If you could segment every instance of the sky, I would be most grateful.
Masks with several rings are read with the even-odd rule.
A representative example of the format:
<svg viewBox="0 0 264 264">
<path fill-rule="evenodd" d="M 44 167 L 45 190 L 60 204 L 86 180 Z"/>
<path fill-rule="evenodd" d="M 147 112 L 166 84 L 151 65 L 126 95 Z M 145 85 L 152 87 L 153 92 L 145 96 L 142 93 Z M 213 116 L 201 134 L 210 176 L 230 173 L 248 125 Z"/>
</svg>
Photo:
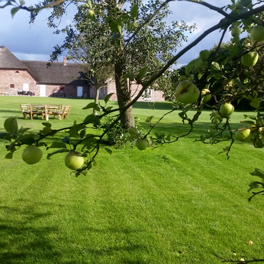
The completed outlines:
<svg viewBox="0 0 264 264">
<path fill-rule="evenodd" d="M 19 60 L 35 60 L 48 61 L 55 45 L 62 45 L 65 35 L 61 34 L 57 35 L 53 33 L 54 29 L 47 27 L 47 20 L 50 14 L 51 10 L 48 9 L 41 12 L 33 24 L 29 24 L 29 14 L 27 11 L 21 10 L 15 14 L 13 18 L 11 17 L 10 8 L 0 9 L 0 46 L 6 46 Z M 168 17 L 168 21 L 174 20 L 179 21 L 184 20 L 187 24 L 191 25 L 195 23 L 197 28 L 192 34 L 188 34 L 188 43 L 182 43 L 182 47 L 177 51 L 179 51 L 189 43 L 194 40 L 205 30 L 218 23 L 223 17 L 222 15 L 199 4 L 182 1 L 175 1 L 170 3 L 170 9 L 173 13 Z M 179 59 L 176 65 L 179 67 L 198 57 L 201 50 L 211 48 L 218 42 L 222 32 L 217 31 L 212 34 Z M 75 10 L 74 6 L 68 6 L 67 13 L 60 22 L 60 27 L 70 23 L 71 23 Z M 208 3 L 220 7 L 230 4 L 231 0 L 207 0 Z M 229 31 L 224 38 L 224 42 L 228 42 L 231 37 Z M 38 1 L 31 0 L 25 0 L 27 6 Z M 63 61 L 62 56 L 59 60 Z"/>
</svg>

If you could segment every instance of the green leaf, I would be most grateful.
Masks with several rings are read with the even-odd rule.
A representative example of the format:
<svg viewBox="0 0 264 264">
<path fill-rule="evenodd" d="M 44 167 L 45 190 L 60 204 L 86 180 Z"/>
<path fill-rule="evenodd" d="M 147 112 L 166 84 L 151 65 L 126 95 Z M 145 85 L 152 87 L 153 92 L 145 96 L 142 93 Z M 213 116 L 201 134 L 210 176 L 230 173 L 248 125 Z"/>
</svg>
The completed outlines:
<svg viewBox="0 0 264 264">
<path fill-rule="evenodd" d="M 260 106 L 260 102 L 258 98 L 253 98 L 250 103 L 251 106 L 255 108 L 259 108 Z"/>
<path fill-rule="evenodd" d="M 88 106 L 83 107 L 83 110 L 87 109 L 91 109 L 92 108 L 96 110 L 96 111 L 100 111 L 101 110 L 98 104 L 97 104 L 93 102 L 92 102 L 87 105 Z"/>
<path fill-rule="evenodd" d="M 131 81 L 133 81 L 135 78 L 133 73 L 131 72 L 129 72 L 124 75 L 125 81 L 127 78 Z"/>
<path fill-rule="evenodd" d="M 53 142 L 49 148 L 67 148 L 66 144 L 65 144 L 61 142 Z"/>
<path fill-rule="evenodd" d="M 128 132 L 132 137 L 133 138 L 139 138 L 140 136 L 140 135 L 136 128 L 134 127 L 130 127 L 128 131 Z"/>
<path fill-rule="evenodd" d="M 253 143 L 254 147 L 257 148 L 263 148 L 264 146 L 261 140 L 257 138 L 256 138 Z"/>
<path fill-rule="evenodd" d="M 9 133 L 2 132 L 4 133 L 0 133 L 0 139 L 5 139 L 10 141 L 12 137 L 11 137 Z"/>
<path fill-rule="evenodd" d="M 221 70 L 220 66 L 217 62 L 213 61 L 211 65 L 211 67 L 212 69 L 220 71 Z"/>
<path fill-rule="evenodd" d="M 104 110 L 108 112 L 109 110 L 110 112 L 113 107 L 114 106 L 112 106 L 105 108 L 106 109 Z"/>
<path fill-rule="evenodd" d="M 14 16 L 20 9 L 20 7 L 15 7 L 11 9 L 11 14 L 13 18 Z"/>
<path fill-rule="evenodd" d="M 138 14 L 138 4 L 134 4 L 131 9 L 130 13 L 132 18 L 136 18 Z"/>
<path fill-rule="evenodd" d="M 149 123 L 150 123 L 154 116 L 149 116 L 148 118 L 147 116 L 146 122 Z"/>
<path fill-rule="evenodd" d="M 114 93 L 110 93 L 109 95 L 108 93 L 104 99 L 106 105 L 107 104 L 111 97 Z"/>
<path fill-rule="evenodd" d="M 85 125 L 76 125 L 72 126 L 68 132 L 69 133 L 69 137 L 75 137 L 79 138 L 80 137 L 79 132 L 81 130 L 85 128 Z"/>
<path fill-rule="evenodd" d="M 142 79 L 142 78 L 146 76 L 148 70 L 148 66 L 144 66 L 146 67 L 141 68 L 139 72 L 135 78 L 137 81 L 141 81 Z"/>
<path fill-rule="evenodd" d="M 191 73 L 193 69 L 195 64 L 195 60 L 194 60 L 190 62 L 189 62 L 185 69 L 185 74 L 186 76 L 190 76 L 190 72 Z"/>
<path fill-rule="evenodd" d="M 63 143 L 69 144 L 69 137 L 67 136 L 65 136 L 62 140 Z"/>
<path fill-rule="evenodd" d="M 91 123 L 95 125 L 100 125 L 101 123 L 100 124 L 100 119 L 96 116 L 92 114 L 90 115 L 89 115 L 84 119 L 83 123 L 87 124 Z"/>
</svg>

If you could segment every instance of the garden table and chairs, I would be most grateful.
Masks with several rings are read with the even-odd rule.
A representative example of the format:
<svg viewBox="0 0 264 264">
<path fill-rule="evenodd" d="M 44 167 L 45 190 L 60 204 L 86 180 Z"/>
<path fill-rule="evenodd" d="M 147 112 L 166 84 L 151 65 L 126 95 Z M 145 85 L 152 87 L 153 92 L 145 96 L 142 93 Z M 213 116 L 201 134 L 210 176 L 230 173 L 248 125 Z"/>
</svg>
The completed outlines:
<svg viewBox="0 0 264 264">
<path fill-rule="evenodd" d="M 25 104 L 21 104 L 20 107 L 23 115 L 26 120 L 30 115 L 30 119 L 33 120 L 35 116 L 37 118 L 41 116 L 42 120 L 43 119 L 49 120 L 49 117 L 52 116 L 58 116 L 59 121 L 60 120 L 65 119 L 68 117 L 71 107 L 72 106 L 56 105 L 37 105 Z"/>
</svg>

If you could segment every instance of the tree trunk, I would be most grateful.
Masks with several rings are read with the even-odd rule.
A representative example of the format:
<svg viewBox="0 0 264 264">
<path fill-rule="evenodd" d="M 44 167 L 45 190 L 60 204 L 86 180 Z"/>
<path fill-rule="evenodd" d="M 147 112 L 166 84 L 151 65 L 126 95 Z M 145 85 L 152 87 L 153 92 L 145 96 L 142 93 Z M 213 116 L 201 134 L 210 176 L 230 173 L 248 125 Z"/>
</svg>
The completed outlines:
<svg viewBox="0 0 264 264">
<path fill-rule="evenodd" d="M 95 85 L 96 91 L 96 93 L 94 101 L 95 104 L 98 104 L 99 98 L 99 94 L 100 88 L 96 86 Z M 97 115 L 97 112 L 94 108 L 93 110 L 93 114 L 96 115 Z"/>
<path fill-rule="evenodd" d="M 121 59 L 120 61 L 115 64 L 115 79 L 117 96 L 119 108 L 123 108 L 131 102 L 131 95 L 127 82 L 123 76 L 124 74 L 125 65 L 124 60 Z M 121 122 L 123 126 L 123 128 L 127 130 L 131 127 L 135 127 L 135 124 L 132 105 L 121 115 Z M 121 109 L 120 114 L 122 111 Z"/>
</svg>

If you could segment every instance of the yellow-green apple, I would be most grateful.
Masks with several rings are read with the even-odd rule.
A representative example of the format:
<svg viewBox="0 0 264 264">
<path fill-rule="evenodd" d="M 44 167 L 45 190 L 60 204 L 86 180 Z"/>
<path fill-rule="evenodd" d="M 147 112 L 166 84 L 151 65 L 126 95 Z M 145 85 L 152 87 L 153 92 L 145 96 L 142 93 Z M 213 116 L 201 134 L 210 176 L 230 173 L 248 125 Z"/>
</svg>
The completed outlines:
<svg viewBox="0 0 264 264">
<path fill-rule="evenodd" d="M 73 170 L 76 170 L 81 168 L 82 167 L 84 163 L 84 159 L 81 153 L 76 151 L 69 151 L 65 157 L 65 165 L 69 168 Z"/>
<path fill-rule="evenodd" d="M 225 103 L 220 106 L 220 111 L 219 109 L 220 114 L 224 117 L 229 117 L 234 111 L 234 107 L 231 103 L 227 103 L 227 102 Z"/>
<path fill-rule="evenodd" d="M 264 27 L 259 25 L 256 26 L 251 29 L 250 36 L 254 41 L 259 42 L 264 40 Z"/>
<path fill-rule="evenodd" d="M 88 19 L 94 20 L 93 19 L 95 18 L 95 14 L 93 10 L 91 9 L 89 9 L 87 13 L 87 15 Z"/>
<path fill-rule="evenodd" d="M 22 159 L 28 164 L 33 164 L 38 163 L 41 159 L 43 155 L 43 152 L 37 146 L 33 145 L 28 145 L 24 150 L 22 154 Z"/>
<path fill-rule="evenodd" d="M 199 97 L 200 93 L 199 89 L 190 81 L 188 80 L 183 80 L 185 81 L 181 81 L 176 88 L 175 93 L 176 98 L 178 102 L 186 104 L 188 104 L 196 102 Z"/>
<path fill-rule="evenodd" d="M 247 53 L 241 57 L 241 63 L 245 66 L 249 67 L 253 67 L 257 62 L 259 57 L 258 53 L 256 51 L 252 51 Z"/>
<path fill-rule="evenodd" d="M 145 150 L 146 149 L 148 145 L 146 141 L 142 139 L 137 139 L 135 143 L 135 146 L 140 150 Z"/>
<path fill-rule="evenodd" d="M 236 27 L 233 27 L 231 31 L 231 35 L 234 37 L 240 35 L 241 31 L 241 30 L 238 26 L 234 26 Z"/>
<path fill-rule="evenodd" d="M 244 130 L 240 130 L 236 131 L 235 135 L 235 139 L 241 141 L 246 141 L 250 140 L 251 136 L 251 130 L 249 129 L 242 129 Z"/>
<path fill-rule="evenodd" d="M 210 100 L 211 98 L 211 93 L 209 89 L 204 88 L 203 90 L 202 88 L 201 95 L 203 102 L 206 102 Z"/>
</svg>

